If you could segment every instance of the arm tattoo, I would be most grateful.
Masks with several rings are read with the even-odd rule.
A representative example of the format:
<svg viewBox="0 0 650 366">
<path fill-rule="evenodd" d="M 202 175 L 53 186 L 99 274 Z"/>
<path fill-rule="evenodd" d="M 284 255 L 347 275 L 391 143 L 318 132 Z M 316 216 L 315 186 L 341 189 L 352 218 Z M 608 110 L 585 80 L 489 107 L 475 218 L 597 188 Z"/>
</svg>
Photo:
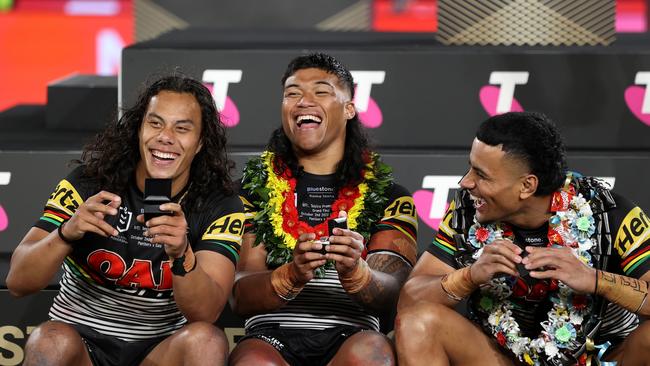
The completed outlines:
<svg viewBox="0 0 650 366">
<path fill-rule="evenodd" d="M 367 262 L 372 271 L 372 278 L 369 284 L 359 292 L 351 296 L 358 302 L 371 311 L 381 313 L 393 308 L 396 304 L 399 293 L 412 268 L 407 262 L 397 255 L 382 253 L 375 253 L 368 257 Z"/>
</svg>

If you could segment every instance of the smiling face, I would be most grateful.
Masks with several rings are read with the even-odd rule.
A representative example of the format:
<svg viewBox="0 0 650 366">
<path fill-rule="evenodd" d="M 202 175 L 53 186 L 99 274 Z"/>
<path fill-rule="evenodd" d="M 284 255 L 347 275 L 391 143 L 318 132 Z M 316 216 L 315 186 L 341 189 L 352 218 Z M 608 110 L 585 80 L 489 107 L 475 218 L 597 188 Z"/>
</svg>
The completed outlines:
<svg viewBox="0 0 650 366">
<path fill-rule="evenodd" d="M 342 158 L 345 144 L 346 121 L 353 118 L 356 112 L 349 92 L 341 84 L 336 75 L 317 68 L 308 68 L 299 70 L 285 80 L 282 108 L 282 120 L 284 132 L 291 142 L 298 158 L 306 155 L 325 154 Z"/>
<path fill-rule="evenodd" d="M 172 195 L 177 193 L 188 183 L 191 164 L 195 155 L 200 151 L 202 145 L 200 140 L 202 124 L 201 109 L 196 99 L 192 94 L 163 91 L 151 98 L 144 116 L 139 132 L 140 154 L 141 158 L 136 168 L 136 176 L 138 187 L 143 191 L 145 178 L 172 178 Z"/>
<path fill-rule="evenodd" d="M 532 195 L 529 181 L 531 176 L 525 164 L 518 160 L 505 154 L 500 146 L 490 146 L 475 138 L 470 153 L 470 168 L 460 182 L 460 186 L 469 191 L 472 197 L 476 211 L 476 219 L 481 223 L 488 223 L 498 221 L 504 221 L 515 225 L 524 213 L 524 201 Z"/>
</svg>

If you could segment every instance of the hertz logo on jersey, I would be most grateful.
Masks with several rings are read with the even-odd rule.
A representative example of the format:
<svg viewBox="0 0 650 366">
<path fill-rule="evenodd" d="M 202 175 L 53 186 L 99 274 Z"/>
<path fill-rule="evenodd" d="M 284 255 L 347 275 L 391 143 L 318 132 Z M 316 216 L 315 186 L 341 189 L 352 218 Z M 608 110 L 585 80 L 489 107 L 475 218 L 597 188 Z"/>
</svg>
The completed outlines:
<svg viewBox="0 0 650 366">
<path fill-rule="evenodd" d="M 640 245 L 650 238 L 650 220 L 646 214 L 639 207 L 635 207 L 629 212 L 623 220 L 616 236 L 615 247 L 622 258 L 625 258 Z"/>
<path fill-rule="evenodd" d="M 80 205 L 84 201 L 70 182 L 64 179 L 57 185 L 54 191 L 48 199 L 47 206 L 57 209 L 64 212 L 69 215 L 73 215 Z"/>
<path fill-rule="evenodd" d="M 241 244 L 244 226 L 245 214 L 240 212 L 238 212 L 223 216 L 216 220 L 211 224 L 203 235 L 202 240 L 209 240 L 234 242 Z"/>
</svg>

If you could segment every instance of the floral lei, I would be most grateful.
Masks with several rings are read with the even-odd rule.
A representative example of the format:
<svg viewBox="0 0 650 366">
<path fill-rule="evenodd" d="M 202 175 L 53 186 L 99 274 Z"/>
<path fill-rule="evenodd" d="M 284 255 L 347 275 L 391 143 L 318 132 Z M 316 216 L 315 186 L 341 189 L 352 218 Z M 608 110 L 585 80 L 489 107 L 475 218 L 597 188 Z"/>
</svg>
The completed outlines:
<svg viewBox="0 0 650 366">
<path fill-rule="evenodd" d="M 512 315 L 513 304 L 508 298 L 512 293 L 513 278 L 501 277 L 492 280 L 480 290 L 479 311 L 489 315 L 483 324 L 489 328 L 499 344 L 513 352 L 519 359 L 529 365 L 540 365 L 544 356 L 550 361 L 571 358 L 571 351 L 585 343 L 583 323 L 587 319 L 593 304 L 592 296 L 576 293 L 560 281 L 552 280 L 549 287 L 552 307 L 548 312 L 548 319 L 541 323 L 543 329 L 536 339 L 522 336 L 519 325 Z M 551 210 L 554 214 L 549 220 L 548 239 L 548 247 L 569 247 L 583 263 L 593 267 L 590 251 L 596 244 L 592 238 L 595 232 L 595 223 L 590 205 L 580 193 L 576 194 L 575 186 L 567 183 L 563 189 L 554 193 L 552 197 Z M 511 228 L 504 223 L 482 225 L 476 222 L 469 229 L 468 242 L 477 249 L 472 255 L 475 260 L 479 258 L 483 251 L 483 247 L 497 239 L 506 238 L 513 240 L 514 236 Z M 578 362 L 583 365 L 587 355 L 582 355 Z"/>
<path fill-rule="evenodd" d="M 317 238 L 328 234 L 327 221 L 338 216 L 340 210 L 346 211 L 348 228 L 357 231 L 367 240 L 369 239 L 371 226 L 381 218 L 384 207 L 388 199 L 384 193 L 391 185 L 393 180 L 390 167 L 380 161 L 379 156 L 373 153 L 369 154 L 361 183 L 355 186 L 345 186 L 339 189 L 338 196 L 331 206 L 331 215 L 323 222 L 313 227 L 300 220 L 295 203 L 296 178 L 292 176 L 290 169 L 285 169 L 281 175 L 276 174 L 277 159 L 273 152 L 265 151 L 259 158 L 251 159 L 245 167 L 242 180 L 243 187 L 259 199 L 255 204 L 259 209 L 253 220 L 256 230 L 255 246 L 263 242 L 267 251 L 267 264 L 272 268 L 291 261 L 298 237 L 304 233 L 316 233 Z M 322 276 L 323 271 L 316 273 Z M 325 265 L 331 267 L 332 263 Z"/>
</svg>

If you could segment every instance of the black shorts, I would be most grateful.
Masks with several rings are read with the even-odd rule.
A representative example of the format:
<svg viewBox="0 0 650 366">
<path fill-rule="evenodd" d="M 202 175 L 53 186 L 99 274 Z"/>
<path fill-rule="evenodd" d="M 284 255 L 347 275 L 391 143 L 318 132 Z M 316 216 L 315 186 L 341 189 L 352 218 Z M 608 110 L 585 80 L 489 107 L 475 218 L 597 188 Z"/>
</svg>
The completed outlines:
<svg viewBox="0 0 650 366">
<path fill-rule="evenodd" d="M 340 326 L 323 330 L 294 329 L 288 328 L 268 328 L 256 330 L 244 336 L 239 342 L 250 338 L 254 338 L 262 340 L 273 346 L 291 366 L 311 365 L 325 365 L 333 358 L 340 347 L 346 339 L 358 332 L 363 331 L 362 328 L 347 326 Z"/>
<path fill-rule="evenodd" d="M 124 341 L 114 337 L 102 334 L 84 325 L 72 324 L 82 337 L 94 366 L 138 366 L 152 350 L 168 336 L 154 338 L 142 341 L 130 342 Z"/>
</svg>

